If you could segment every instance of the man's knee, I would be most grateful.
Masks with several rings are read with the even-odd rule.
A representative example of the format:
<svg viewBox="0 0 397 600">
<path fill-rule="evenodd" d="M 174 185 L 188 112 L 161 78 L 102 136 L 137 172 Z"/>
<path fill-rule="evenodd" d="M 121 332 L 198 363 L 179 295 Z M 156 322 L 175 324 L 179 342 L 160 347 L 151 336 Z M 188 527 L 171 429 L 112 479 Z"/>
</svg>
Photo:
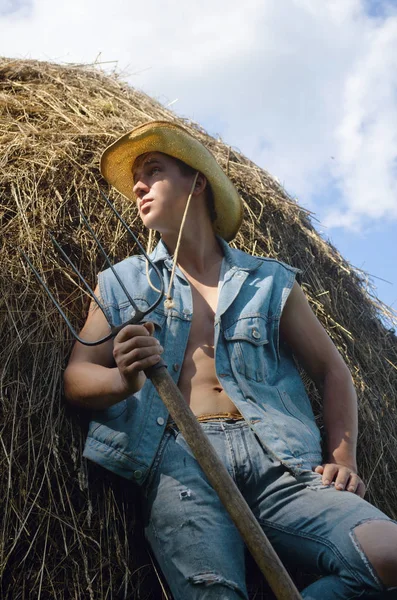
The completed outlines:
<svg viewBox="0 0 397 600">
<path fill-rule="evenodd" d="M 382 583 L 388 588 L 397 586 L 397 524 L 387 520 L 371 520 L 360 524 L 354 528 L 353 535 L 358 545 L 359 551 L 363 553 L 362 558 L 369 563 Z"/>
</svg>

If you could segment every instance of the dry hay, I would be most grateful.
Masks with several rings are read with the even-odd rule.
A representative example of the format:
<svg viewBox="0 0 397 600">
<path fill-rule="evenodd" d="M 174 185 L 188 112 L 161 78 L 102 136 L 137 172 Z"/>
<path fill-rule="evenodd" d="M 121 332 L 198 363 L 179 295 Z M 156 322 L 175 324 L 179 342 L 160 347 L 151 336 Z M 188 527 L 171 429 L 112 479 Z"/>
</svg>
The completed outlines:
<svg viewBox="0 0 397 600">
<path fill-rule="evenodd" d="M 177 119 L 154 100 L 95 69 L 0 59 L 0 178 L 1 256 L 0 305 L 1 441 L 0 560 L 2 579 L 2 598 L 92 598 L 161 598 L 150 562 L 144 551 L 134 486 L 81 461 L 86 422 L 84 416 L 72 414 L 62 403 L 61 373 L 72 344 L 71 336 L 58 314 L 18 255 L 18 247 L 24 248 L 42 272 L 76 326 L 81 326 L 87 309 L 87 297 L 76 282 L 69 267 L 61 265 L 48 240 L 48 231 L 53 229 L 91 283 L 103 265 L 86 231 L 79 224 L 78 207 L 84 210 L 115 261 L 134 250 L 99 198 L 99 188 L 108 190 L 97 169 L 101 151 L 120 134 L 150 119 Z M 270 175 L 220 141 L 210 137 L 196 125 L 182 121 L 214 153 L 239 190 L 245 202 L 245 223 L 234 244 L 249 252 L 275 257 L 302 268 L 301 282 L 313 308 L 349 365 L 358 391 L 360 414 L 359 468 L 369 486 L 368 499 L 397 519 L 396 476 L 397 437 L 396 424 L 397 340 L 391 328 L 396 316 L 368 293 L 365 275 L 352 267 L 314 230 L 309 213 L 297 205 Z M 110 196 L 136 231 L 141 231 L 134 208 L 110 190 Z M 317 414 L 319 398 L 311 383 L 307 383 Z"/>
</svg>

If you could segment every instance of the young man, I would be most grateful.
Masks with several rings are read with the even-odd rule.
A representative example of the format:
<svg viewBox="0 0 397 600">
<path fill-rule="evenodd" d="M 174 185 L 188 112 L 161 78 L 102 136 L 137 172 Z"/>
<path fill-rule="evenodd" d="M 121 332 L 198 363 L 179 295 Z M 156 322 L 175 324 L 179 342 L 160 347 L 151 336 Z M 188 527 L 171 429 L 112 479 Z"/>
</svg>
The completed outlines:
<svg viewBox="0 0 397 600">
<path fill-rule="evenodd" d="M 162 121 L 148 123 L 123 136 L 105 151 L 101 165 L 103 176 L 128 198 L 136 198 L 140 217 L 147 228 L 161 232 L 161 240 L 151 257 L 160 270 L 169 291 L 167 303 L 153 311 L 147 324 L 125 326 L 113 341 L 93 348 L 75 344 L 65 376 L 65 392 L 71 403 L 94 411 L 84 456 L 141 485 L 146 511 L 146 535 L 176 600 L 228 598 L 247 598 L 244 571 L 244 544 L 155 391 L 142 372 L 163 357 L 176 383 L 285 564 L 301 565 L 324 576 L 301 593 L 307 599 L 383 598 L 397 583 L 397 525 L 363 499 L 365 487 L 356 470 L 357 416 L 356 397 L 349 371 L 324 329 L 315 317 L 295 279 L 296 269 L 272 259 L 258 258 L 230 248 L 226 242 L 234 237 L 242 221 L 242 205 L 238 194 L 209 151 L 179 125 Z M 150 306 L 157 294 L 158 278 L 142 257 L 130 257 L 115 267 L 139 307 Z M 97 291 L 113 324 L 118 325 L 130 319 L 132 309 L 110 270 L 100 273 Z M 292 351 L 322 392 L 327 440 L 327 454 L 322 460 L 319 434 L 302 381 L 292 358 Z M 109 332 L 103 313 L 92 307 L 81 335 L 88 340 L 98 339 Z"/>
</svg>

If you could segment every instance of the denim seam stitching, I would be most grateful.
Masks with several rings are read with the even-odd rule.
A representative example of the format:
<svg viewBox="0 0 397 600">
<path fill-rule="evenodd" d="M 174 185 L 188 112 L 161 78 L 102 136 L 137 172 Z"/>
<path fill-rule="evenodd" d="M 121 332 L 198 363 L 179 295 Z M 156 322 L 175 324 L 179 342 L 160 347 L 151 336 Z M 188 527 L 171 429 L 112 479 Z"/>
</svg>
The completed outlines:
<svg viewBox="0 0 397 600">
<path fill-rule="evenodd" d="M 254 435 L 255 441 L 257 441 L 258 437 L 254 431 L 250 426 L 248 429 L 245 429 L 241 431 L 241 436 L 244 449 L 248 458 L 249 467 L 252 473 L 254 472 L 252 460 L 252 454 L 249 450 L 248 447 L 248 443 L 246 439 L 246 434 L 247 436 L 248 432 Z M 264 450 L 264 448 L 260 443 L 261 450 Z M 265 452 L 269 452 L 266 449 Z"/>
<path fill-rule="evenodd" d="M 145 496 L 147 496 L 147 492 L 149 487 L 153 481 L 156 473 L 164 457 L 165 449 L 168 444 L 169 440 L 171 439 L 172 433 L 165 432 L 160 442 L 158 449 L 156 453 L 155 459 L 152 464 L 149 468 L 149 471 L 146 480 L 143 485 Z"/>
<path fill-rule="evenodd" d="M 346 568 L 354 579 L 359 583 L 363 585 L 366 585 L 360 576 L 356 574 L 355 570 L 352 569 L 338 549 L 333 543 L 320 537 L 315 535 L 297 531 L 287 527 L 277 524 L 272 523 L 263 519 L 259 518 L 258 521 L 262 524 L 278 530 L 283 531 L 291 535 L 298 537 L 309 539 L 323 545 L 327 546 L 334 554 L 344 564 Z"/>
<path fill-rule="evenodd" d="M 234 453 L 231 441 L 230 441 L 228 433 L 226 429 L 222 423 L 222 429 L 224 432 L 226 440 L 226 445 L 228 449 L 231 459 L 231 464 L 233 472 L 233 478 L 236 483 L 237 483 L 237 475 L 235 467 L 236 461 L 235 457 L 235 453 Z"/>
<path fill-rule="evenodd" d="M 163 551 L 163 545 L 160 540 L 157 530 L 154 524 L 155 523 L 150 523 L 149 527 L 152 527 L 154 536 L 157 540 L 157 546 L 165 564 L 167 564 L 167 563 L 169 559 L 168 555 Z"/>
<path fill-rule="evenodd" d="M 137 459 L 132 459 L 129 455 L 124 453 L 110 445 L 106 444 L 92 436 L 88 436 L 87 439 L 88 442 L 94 444 L 95 446 L 99 446 L 104 448 L 104 450 L 109 450 L 114 453 L 120 456 L 122 460 L 120 461 L 123 465 L 123 461 L 127 460 L 132 465 L 136 466 L 136 462 L 146 468 L 147 464 Z"/>
</svg>

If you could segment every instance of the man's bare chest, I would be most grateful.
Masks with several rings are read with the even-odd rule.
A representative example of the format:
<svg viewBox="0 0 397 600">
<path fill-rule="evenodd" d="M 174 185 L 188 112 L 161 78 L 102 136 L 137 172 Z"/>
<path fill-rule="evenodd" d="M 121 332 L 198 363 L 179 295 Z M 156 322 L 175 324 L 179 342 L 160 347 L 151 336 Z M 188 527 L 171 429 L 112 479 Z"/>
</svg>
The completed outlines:
<svg viewBox="0 0 397 600">
<path fill-rule="evenodd" d="M 198 289 L 192 286 L 193 308 L 193 313 L 190 337 L 195 339 L 197 342 L 200 339 L 213 346 L 214 334 L 214 321 L 218 299 L 218 288 L 203 288 L 201 287 Z"/>
<path fill-rule="evenodd" d="M 218 301 L 219 292 L 218 287 L 218 277 L 213 277 L 212 280 L 202 282 L 188 276 L 191 289 L 193 305 L 193 314 L 191 328 L 189 338 L 189 344 L 195 346 L 208 346 L 213 347 L 214 341 L 214 322 Z"/>
</svg>

